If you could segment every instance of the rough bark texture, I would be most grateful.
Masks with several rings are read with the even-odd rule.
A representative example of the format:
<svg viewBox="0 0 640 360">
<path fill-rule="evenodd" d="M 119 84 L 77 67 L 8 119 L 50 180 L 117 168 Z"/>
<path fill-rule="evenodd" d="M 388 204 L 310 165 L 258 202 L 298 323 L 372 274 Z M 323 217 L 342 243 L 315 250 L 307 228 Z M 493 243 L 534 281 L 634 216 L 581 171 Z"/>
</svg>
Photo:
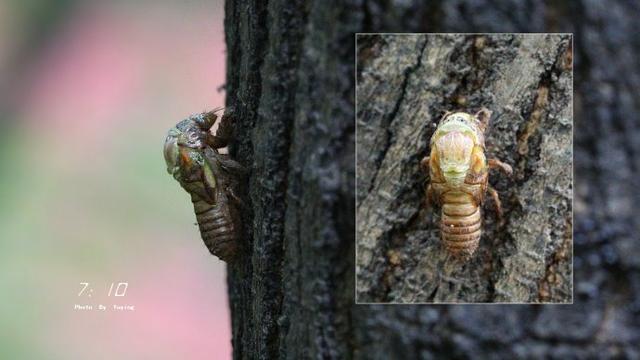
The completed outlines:
<svg viewBox="0 0 640 360">
<path fill-rule="evenodd" d="M 572 100 L 571 35 L 362 35 L 357 36 L 357 191 L 357 302 L 572 302 Z M 425 176 L 418 162 L 429 153 L 429 139 L 445 111 L 464 110 L 473 114 L 483 106 L 494 112 L 486 134 L 487 158 L 496 157 L 514 167 L 512 179 L 496 171 L 490 172 L 490 183 L 500 192 L 506 225 L 498 227 L 492 200 L 485 201 L 483 234 L 480 246 L 471 259 L 462 261 L 451 256 L 440 242 L 440 208 L 425 208 Z"/>
<path fill-rule="evenodd" d="M 248 200 L 254 213 L 245 215 L 246 254 L 240 262 L 229 266 L 229 290 L 232 315 L 234 357 L 239 358 L 256 358 L 336 356 L 350 352 L 351 346 L 344 339 L 349 338 L 349 310 L 352 304 L 353 279 L 354 219 L 354 137 L 352 64 L 344 61 L 353 57 L 353 26 L 359 22 L 327 2 L 284 1 L 239 1 L 227 3 L 225 24 L 228 50 L 227 101 L 236 110 L 241 122 L 237 124 L 237 142 L 231 150 L 238 160 L 252 168 L 248 183 Z"/>
<path fill-rule="evenodd" d="M 247 183 L 245 220 L 244 257 L 229 266 L 229 290 L 235 358 L 426 358 L 638 358 L 640 311 L 640 248 L 637 210 L 640 142 L 637 136 L 639 100 L 635 94 L 640 88 L 640 45 L 635 32 L 640 8 L 625 1 L 582 1 L 566 4 L 561 2 L 457 0 L 444 2 L 404 1 L 318 1 L 302 4 L 297 1 L 242 1 L 227 2 L 225 23 L 228 49 L 227 101 L 241 116 L 232 152 L 244 165 L 254 166 Z M 465 32 L 556 31 L 575 32 L 575 237 L 575 304 L 562 306 L 465 305 L 453 306 L 376 306 L 354 305 L 355 177 L 354 133 L 355 31 Z"/>
</svg>

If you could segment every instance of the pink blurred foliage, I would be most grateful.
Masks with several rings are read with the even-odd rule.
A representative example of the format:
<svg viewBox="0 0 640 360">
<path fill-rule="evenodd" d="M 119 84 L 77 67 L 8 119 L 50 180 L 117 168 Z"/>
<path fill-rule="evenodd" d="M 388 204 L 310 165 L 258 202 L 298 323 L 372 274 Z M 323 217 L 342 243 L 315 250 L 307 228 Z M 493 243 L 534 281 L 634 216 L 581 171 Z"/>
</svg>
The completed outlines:
<svg viewBox="0 0 640 360">
<path fill-rule="evenodd" d="M 147 282 L 141 290 L 140 298 L 133 297 L 132 301 L 143 306 L 132 321 L 139 327 L 131 330 L 132 335 L 144 331 L 148 334 L 148 338 L 160 340 L 159 343 L 167 344 L 169 349 L 178 349 L 183 354 L 181 358 L 198 359 L 208 359 L 215 355 L 219 358 L 231 355 L 230 321 L 229 317 L 223 265 L 219 262 L 212 262 L 212 267 L 196 268 L 187 265 L 193 264 L 190 254 L 177 259 L 164 267 L 164 273 L 154 273 L 155 282 Z M 148 305 L 148 310 L 143 308 Z"/>
<path fill-rule="evenodd" d="M 172 258 L 163 259 L 162 267 L 152 261 L 141 265 L 150 272 L 135 278 L 115 279 L 93 284 L 95 292 L 91 299 L 74 299 L 75 303 L 103 304 L 108 307 L 114 304 L 126 305 L 131 304 L 135 306 L 135 311 L 116 311 L 109 309 L 105 311 L 65 311 L 65 316 L 60 319 L 57 328 L 49 337 L 52 347 L 70 358 L 92 358 L 91 354 L 100 354 L 100 358 L 139 359 L 222 359 L 231 357 L 231 345 L 223 265 L 219 262 L 210 262 L 211 266 L 202 267 L 194 266 L 191 253 L 177 251 Z M 111 282 L 127 281 L 129 285 L 124 297 L 106 296 Z"/>
<path fill-rule="evenodd" d="M 173 124 L 190 114 L 224 104 L 224 94 L 218 92 L 217 87 L 223 85 L 225 76 L 223 18 L 222 6 L 213 2 L 206 8 L 183 6 L 179 3 L 145 2 L 141 5 L 125 2 L 93 2 L 81 5 L 62 28 L 38 54 L 16 95 L 20 117 L 29 129 L 56 146 L 72 150 L 71 154 L 57 149 L 57 154 L 66 154 L 58 160 L 70 161 L 94 157 L 98 147 L 103 151 L 109 151 L 114 137 L 133 126 L 150 129 L 150 133 L 163 134 Z M 63 353 L 76 354 L 64 358 L 94 358 L 91 351 L 103 358 L 135 359 L 139 358 L 174 359 L 230 358 L 231 352 L 231 336 L 223 264 L 206 255 L 208 259 L 195 261 L 193 253 L 178 251 L 164 255 L 161 267 L 157 261 L 133 261 L 125 279 L 113 279 L 104 281 L 130 281 L 126 302 L 136 305 L 136 312 L 108 313 L 61 310 L 52 328 L 44 329 L 54 348 Z M 72 212 L 61 207 L 62 217 L 69 217 Z M 76 294 L 69 294 L 70 301 L 77 301 Z"/>
<path fill-rule="evenodd" d="M 77 144 L 88 145 L 98 140 L 107 140 L 112 133 L 132 122 L 140 126 L 165 126 L 163 118 L 174 121 L 187 115 L 224 104 L 224 95 L 216 89 L 224 84 L 225 68 L 223 21 L 222 6 L 213 6 L 205 9 L 173 7 L 166 3 L 145 2 L 140 7 L 93 2 L 79 7 L 76 15 L 72 16 L 59 34 L 52 39 L 41 52 L 26 76 L 17 100 L 22 110 L 22 116 L 30 125 L 63 137 Z M 131 118 L 134 113 L 139 117 Z"/>
</svg>

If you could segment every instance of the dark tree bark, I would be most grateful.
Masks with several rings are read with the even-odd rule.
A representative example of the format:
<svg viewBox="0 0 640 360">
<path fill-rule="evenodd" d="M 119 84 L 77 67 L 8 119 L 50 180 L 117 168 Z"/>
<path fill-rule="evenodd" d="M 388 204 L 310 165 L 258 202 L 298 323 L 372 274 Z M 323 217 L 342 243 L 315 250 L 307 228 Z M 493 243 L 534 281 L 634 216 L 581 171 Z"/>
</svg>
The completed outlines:
<svg viewBox="0 0 640 360">
<path fill-rule="evenodd" d="M 636 20 L 640 14 L 638 6 L 621 0 L 612 2 L 582 1 L 569 4 L 553 2 L 464 0 L 441 2 L 340 1 L 242 1 L 227 2 L 225 23 L 228 49 L 227 101 L 240 117 L 236 130 L 238 142 L 230 150 L 243 164 L 253 168 L 247 182 L 244 248 L 238 262 L 229 265 L 229 290 L 235 358 L 488 358 L 537 358 L 638 357 L 640 301 L 640 246 L 636 211 L 639 141 L 637 137 L 639 100 L 634 94 L 640 87 L 639 66 L 640 44 L 636 38 Z M 572 306 L 354 306 L 355 176 L 354 133 L 355 31 L 467 32 L 472 31 L 548 31 L 575 32 L 576 77 L 575 118 L 575 298 Z"/>
<path fill-rule="evenodd" d="M 357 126 L 357 302 L 383 302 L 406 303 L 437 302 L 572 302 L 572 86 L 571 35 L 504 35 L 359 35 L 357 39 L 358 57 Z M 485 201 L 483 233 L 479 248 L 471 259 L 463 261 L 450 256 L 440 241 L 439 208 L 425 208 L 425 176 L 419 162 L 429 152 L 429 140 L 444 111 L 464 110 L 473 113 L 482 107 L 494 110 L 486 136 L 487 158 L 495 157 L 512 165 L 515 174 L 510 178 L 496 171 L 490 171 L 490 183 L 500 192 L 505 225 L 498 227 L 492 199 Z"/>
<path fill-rule="evenodd" d="M 240 121 L 237 125 L 237 142 L 231 150 L 238 160 L 252 169 L 248 183 L 248 200 L 254 213 L 245 215 L 246 251 L 240 262 L 229 267 L 229 289 L 232 317 L 234 356 L 238 358 L 256 358 L 336 356 L 351 352 L 351 345 L 343 339 L 349 339 L 353 284 L 354 214 L 354 177 L 353 66 L 344 61 L 353 57 L 353 26 L 359 22 L 352 15 L 328 2 L 286 1 L 227 1 L 225 23 L 228 51 L 227 93 L 229 106 L 234 108 Z"/>
</svg>

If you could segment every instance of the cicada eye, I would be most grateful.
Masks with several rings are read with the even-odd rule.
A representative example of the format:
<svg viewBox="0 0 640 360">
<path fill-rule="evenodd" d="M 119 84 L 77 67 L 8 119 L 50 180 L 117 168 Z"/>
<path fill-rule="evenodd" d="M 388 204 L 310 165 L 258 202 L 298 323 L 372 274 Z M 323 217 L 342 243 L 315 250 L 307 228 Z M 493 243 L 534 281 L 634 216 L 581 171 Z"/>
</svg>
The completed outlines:
<svg viewBox="0 0 640 360">
<path fill-rule="evenodd" d="M 187 147 L 193 149 L 201 149 L 205 147 L 203 140 L 204 136 L 203 132 L 197 129 L 189 129 L 189 130 L 180 134 L 177 138 L 177 145 Z"/>
<path fill-rule="evenodd" d="M 168 135 L 165 141 L 164 148 L 164 156 L 167 167 L 167 171 L 171 174 L 175 172 L 179 165 L 179 147 L 177 143 L 177 137 L 171 134 Z"/>
</svg>

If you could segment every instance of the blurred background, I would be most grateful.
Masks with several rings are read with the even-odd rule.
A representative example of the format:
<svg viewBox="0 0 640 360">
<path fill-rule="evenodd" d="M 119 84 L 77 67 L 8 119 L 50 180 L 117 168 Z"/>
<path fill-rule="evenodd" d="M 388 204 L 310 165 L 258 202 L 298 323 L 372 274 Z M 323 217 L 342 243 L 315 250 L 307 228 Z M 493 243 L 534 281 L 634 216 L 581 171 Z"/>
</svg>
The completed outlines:
<svg viewBox="0 0 640 360">
<path fill-rule="evenodd" d="M 189 197 L 167 173 L 161 150 L 167 129 L 186 116 L 224 104 L 224 94 L 217 88 L 224 85 L 225 57 L 222 1 L 0 1 L 0 219 L 0 359 L 182 359 L 229 358 L 231 353 L 230 324 L 226 292 L 224 263 L 209 254 L 199 237 Z M 74 304 L 134 305 L 135 311 L 94 311 L 74 310 Z M 121 281 L 129 284 L 124 297 L 109 296 L 110 285 Z M 79 296 L 82 282 L 89 282 L 88 290 Z"/>
</svg>

